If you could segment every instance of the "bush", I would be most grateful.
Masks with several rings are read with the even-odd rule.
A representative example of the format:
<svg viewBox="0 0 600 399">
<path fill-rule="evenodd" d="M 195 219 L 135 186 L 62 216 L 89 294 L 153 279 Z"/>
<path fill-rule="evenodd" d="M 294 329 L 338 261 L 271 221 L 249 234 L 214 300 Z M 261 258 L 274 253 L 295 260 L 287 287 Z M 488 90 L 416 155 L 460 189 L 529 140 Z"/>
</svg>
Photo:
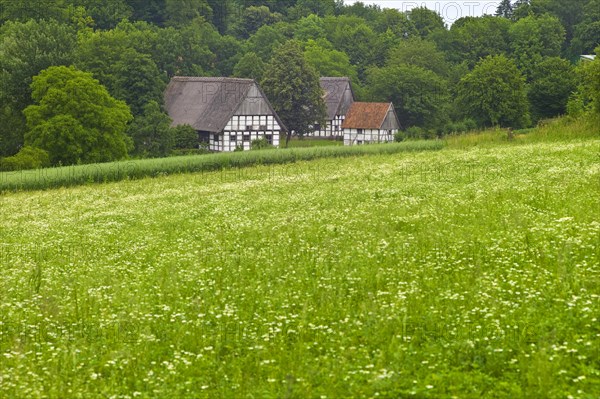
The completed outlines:
<svg viewBox="0 0 600 399">
<path fill-rule="evenodd" d="M 261 139 L 256 139 L 251 142 L 251 148 L 252 150 L 271 149 L 276 148 L 265 139 L 267 138 L 259 138 Z"/>
<path fill-rule="evenodd" d="M 50 166 L 49 154 L 45 151 L 41 149 L 28 146 L 25 146 L 14 156 L 4 158 L 0 160 L 0 170 L 5 171 L 13 171 L 31 169 L 37 169 Z"/>
<path fill-rule="evenodd" d="M 477 123 L 472 119 L 467 118 L 461 121 L 447 123 L 442 132 L 447 135 L 450 134 L 463 133 L 475 130 L 477 129 Z"/>
<path fill-rule="evenodd" d="M 174 149 L 197 149 L 199 146 L 198 134 L 192 126 L 186 125 L 180 125 L 173 128 L 174 134 Z"/>
<path fill-rule="evenodd" d="M 394 136 L 394 142 L 402 142 L 406 140 L 412 140 L 431 139 L 436 137 L 435 132 L 426 130 L 426 129 L 420 127 L 414 126 L 409 128 L 404 131 L 398 131 Z"/>
</svg>

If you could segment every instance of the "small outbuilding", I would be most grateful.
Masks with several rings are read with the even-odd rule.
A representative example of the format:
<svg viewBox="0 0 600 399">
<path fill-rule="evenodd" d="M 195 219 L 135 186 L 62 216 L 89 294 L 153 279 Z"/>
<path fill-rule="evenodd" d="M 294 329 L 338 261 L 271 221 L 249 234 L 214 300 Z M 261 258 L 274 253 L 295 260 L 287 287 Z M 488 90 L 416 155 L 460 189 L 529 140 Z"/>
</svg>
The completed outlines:
<svg viewBox="0 0 600 399">
<path fill-rule="evenodd" d="M 164 99 L 166 110 L 173 121 L 172 126 L 190 124 L 198 133 L 199 145 L 207 148 L 212 151 L 226 152 L 238 149 L 250 150 L 252 140 L 264 139 L 275 147 L 279 146 L 280 134 L 285 131 L 285 127 L 256 81 L 248 79 L 191 77 L 173 77 L 170 82 L 165 92 Z"/>
<path fill-rule="evenodd" d="M 380 143 L 393 142 L 395 134 L 401 127 L 392 103 L 376 103 L 354 102 L 350 108 L 342 125 L 344 140 L 344 145 L 356 145 L 374 143 Z"/>
<path fill-rule="evenodd" d="M 309 136 L 318 137 L 339 138 L 343 137 L 342 124 L 350 107 L 354 101 L 354 93 L 352 89 L 351 80 L 347 77 L 321 77 L 320 84 L 323 91 L 323 97 L 327 108 L 326 125 L 314 125 L 314 132 Z"/>
<path fill-rule="evenodd" d="M 597 55 L 580 55 L 580 60 L 586 62 L 591 62 L 595 60 L 596 56 Z"/>
</svg>

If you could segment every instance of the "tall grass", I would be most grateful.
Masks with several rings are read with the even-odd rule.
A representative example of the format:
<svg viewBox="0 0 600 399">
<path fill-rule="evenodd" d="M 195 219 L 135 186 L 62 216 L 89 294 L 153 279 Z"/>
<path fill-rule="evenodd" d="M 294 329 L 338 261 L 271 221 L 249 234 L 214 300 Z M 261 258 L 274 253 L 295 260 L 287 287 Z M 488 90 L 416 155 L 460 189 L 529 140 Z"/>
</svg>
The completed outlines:
<svg viewBox="0 0 600 399">
<path fill-rule="evenodd" d="M 508 144 L 515 145 L 527 143 L 549 142 L 568 141 L 589 138 L 596 138 L 600 137 L 600 124 L 596 121 L 588 119 L 575 119 L 564 117 L 545 121 L 541 123 L 536 127 L 531 129 L 515 130 L 512 138 L 509 138 L 509 129 L 493 128 L 479 132 L 447 136 L 444 140 L 447 147 L 458 149 L 468 149 L 474 147 L 489 147 Z"/>
<path fill-rule="evenodd" d="M 254 151 L 165 158 L 105 163 L 13 172 L 0 173 L 0 192 L 44 189 L 73 186 L 91 183 L 107 182 L 184 173 L 210 172 L 230 168 L 239 168 L 260 165 L 283 164 L 326 158 L 332 158 L 420 151 L 438 150 L 443 147 L 443 142 L 418 141 L 412 142 L 347 147 L 343 146 L 335 146 Z"/>
</svg>

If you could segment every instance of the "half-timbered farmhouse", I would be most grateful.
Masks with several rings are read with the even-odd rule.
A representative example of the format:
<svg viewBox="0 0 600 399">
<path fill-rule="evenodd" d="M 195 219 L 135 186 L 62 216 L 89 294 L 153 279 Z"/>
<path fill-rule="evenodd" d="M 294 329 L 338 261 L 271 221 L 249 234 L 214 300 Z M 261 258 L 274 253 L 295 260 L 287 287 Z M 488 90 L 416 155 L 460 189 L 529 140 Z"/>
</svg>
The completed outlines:
<svg viewBox="0 0 600 399">
<path fill-rule="evenodd" d="M 266 97 L 256 82 L 249 79 L 190 77 L 173 77 L 166 90 L 164 98 L 166 110 L 173 121 L 172 126 L 188 124 L 198 132 L 199 144 L 205 146 L 212 151 L 233 151 L 237 148 L 250 149 L 252 140 L 264 138 L 272 145 L 279 146 L 280 135 L 285 128 Z"/>
<path fill-rule="evenodd" d="M 311 136 L 318 137 L 326 137 L 335 138 L 344 136 L 341 127 L 347 112 L 354 101 L 354 95 L 351 84 L 350 79 L 346 77 L 324 77 L 319 80 L 324 93 L 324 98 L 327 110 L 326 125 L 314 125 L 315 130 Z"/>
<path fill-rule="evenodd" d="M 376 103 L 354 102 L 350 108 L 342 125 L 345 145 L 356 145 L 372 143 L 381 143 L 394 141 L 394 136 L 398 129 L 400 129 L 400 124 L 392 103 Z"/>
</svg>

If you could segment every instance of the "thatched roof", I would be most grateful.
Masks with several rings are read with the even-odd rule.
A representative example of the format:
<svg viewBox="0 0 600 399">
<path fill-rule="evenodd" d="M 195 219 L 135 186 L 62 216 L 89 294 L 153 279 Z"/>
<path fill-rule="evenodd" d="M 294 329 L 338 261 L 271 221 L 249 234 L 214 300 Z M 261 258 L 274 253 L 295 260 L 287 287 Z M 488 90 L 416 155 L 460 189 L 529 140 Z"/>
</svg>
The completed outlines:
<svg viewBox="0 0 600 399">
<path fill-rule="evenodd" d="M 400 125 L 398 120 L 392 103 L 378 103 L 354 102 L 349 110 L 343 123 L 342 128 L 347 129 L 399 129 Z"/>
<path fill-rule="evenodd" d="M 344 115 L 353 101 L 354 96 L 350 80 L 348 77 L 322 77 L 320 80 L 321 87 L 325 93 L 324 98 L 327 108 L 327 119 L 332 120 L 334 119 L 336 115 Z M 348 88 L 350 91 L 350 98 L 345 98 L 345 93 Z"/>
<path fill-rule="evenodd" d="M 236 111 L 246 115 L 274 115 L 278 123 L 285 129 L 284 125 L 280 120 L 257 83 L 252 79 L 217 78 L 197 77 L 173 77 L 170 82 L 165 92 L 164 99 L 166 109 L 173 122 L 173 126 L 188 124 L 197 130 L 218 133 L 222 131 Z M 253 111 L 248 111 L 249 107 Z"/>
</svg>

